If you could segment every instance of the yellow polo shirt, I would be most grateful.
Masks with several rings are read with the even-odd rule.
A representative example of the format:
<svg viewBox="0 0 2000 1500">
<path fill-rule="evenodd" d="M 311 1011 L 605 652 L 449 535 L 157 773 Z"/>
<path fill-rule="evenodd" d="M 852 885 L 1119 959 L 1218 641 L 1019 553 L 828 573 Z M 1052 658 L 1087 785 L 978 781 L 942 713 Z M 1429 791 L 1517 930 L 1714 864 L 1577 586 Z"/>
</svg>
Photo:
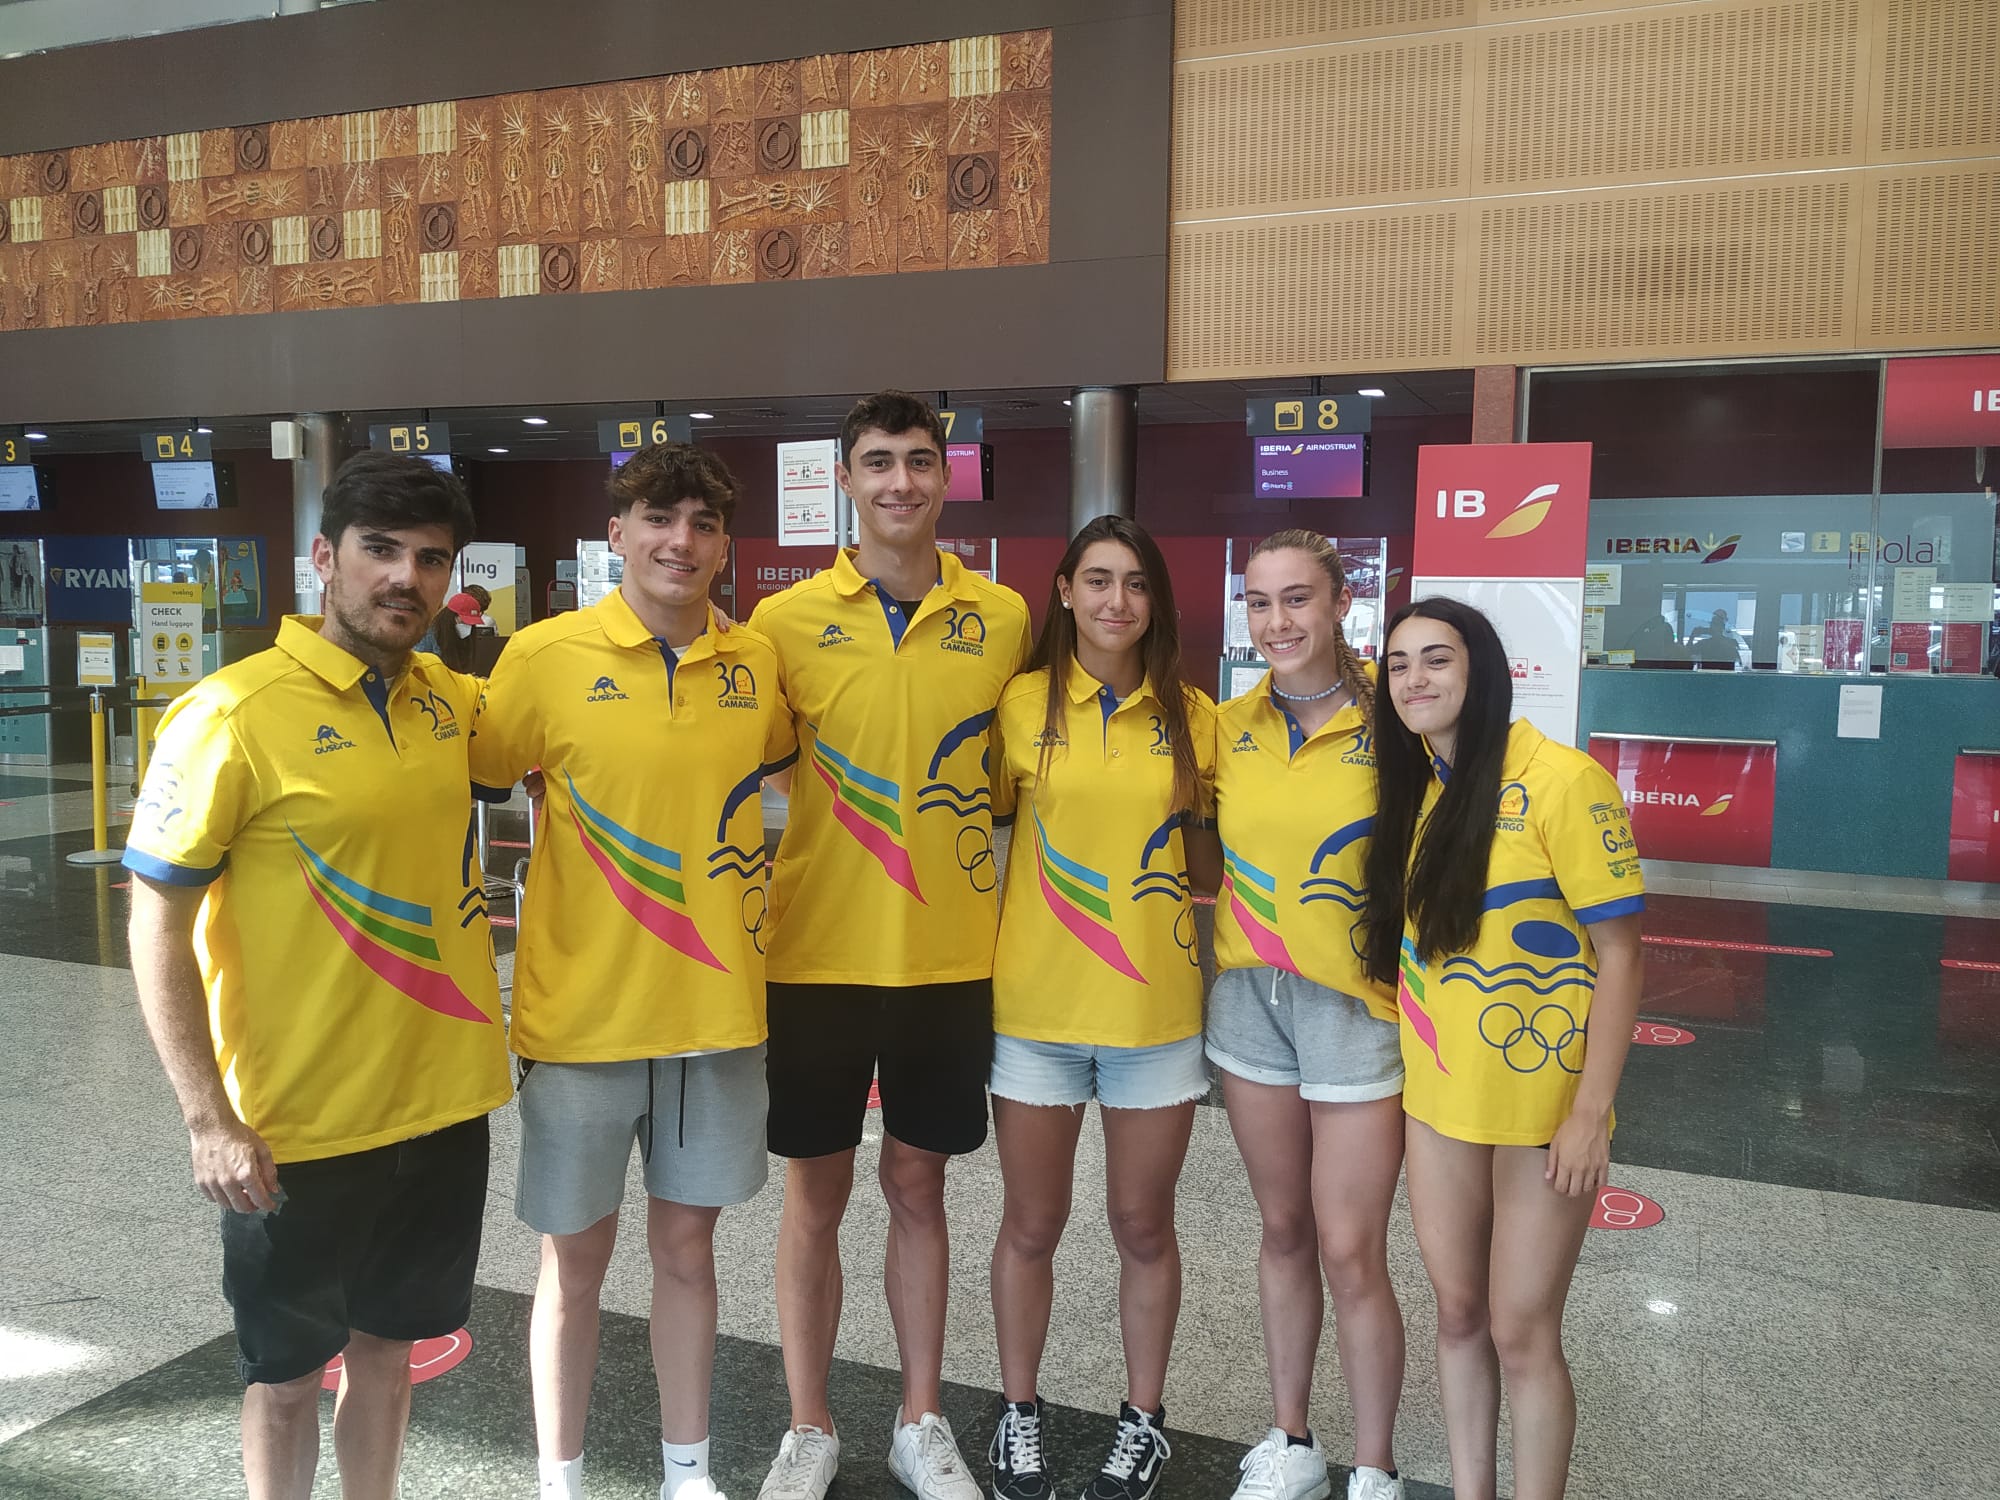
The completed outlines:
<svg viewBox="0 0 2000 1500">
<path fill-rule="evenodd" d="M 354 1153 L 423 1134 L 489 1112 L 510 1097 L 498 988 L 480 872 L 475 866 L 467 753 L 479 684 L 421 652 L 393 683 L 318 634 L 318 617 L 286 617 L 275 646 L 204 679 L 167 709 L 134 815 L 123 864 L 157 883 L 206 887 L 194 933 L 216 1058 L 232 1105 L 283 1163 Z"/>
<path fill-rule="evenodd" d="M 773 872 L 769 975 L 773 982 L 861 984 L 896 987 L 990 978 L 997 918 L 988 751 L 989 730 L 1003 687 L 1026 661 L 1029 613 L 1018 594 L 968 571 L 952 553 L 939 553 L 939 579 L 910 615 L 855 569 L 852 551 L 842 551 L 833 566 L 758 604 L 750 623 L 776 646 L 797 733 L 801 761 L 792 779 L 790 813 Z"/>
<path fill-rule="evenodd" d="M 604 1062 L 756 1046 L 766 1035 L 762 938 L 768 929 L 760 781 L 792 760 L 796 748 L 772 647 L 749 629 L 704 633 L 674 659 L 615 590 L 594 606 L 533 624 L 511 638 L 485 688 L 472 745 L 472 776 L 483 787 L 510 787 L 529 769 L 541 767 L 546 781 L 542 836 L 531 861 L 518 934 L 511 1035 L 515 1052 L 540 1062 Z"/>
<path fill-rule="evenodd" d="M 1183 840 L 1184 811 L 1173 808 L 1174 762 L 1160 700 L 1150 679 L 1122 701 L 1072 661 L 1059 733 L 1043 780 L 1041 766 L 1049 670 L 1016 676 L 1003 693 L 994 730 L 994 811 L 1016 817 L 994 967 L 995 1031 L 1028 1040 L 1120 1047 L 1154 1046 L 1198 1035 L 1202 1024 L 1202 982 Z M 1192 687 L 1182 687 L 1192 742 L 1205 782 L 1214 782 L 1215 706 L 1210 698 Z"/>
<path fill-rule="evenodd" d="M 1406 924 L 1399 983 L 1406 1113 L 1451 1138 L 1487 1144 L 1546 1146 L 1570 1111 L 1583 1067 L 1585 1036 L 1598 966 L 1588 926 L 1644 910 L 1643 880 L 1625 803 L 1614 779 L 1587 754 L 1549 739 L 1524 718 L 1510 728 L 1478 939 L 1468 952 L 1426 964 L 1417 957 L 1414 926 Z M 1422 812 L 1426 820 L 1443 789 L 1435 779 Z"/>
<path fill-rule="evenodd" d="M 1373 1016 L 1393 1022 L 1397 1016 L 1391 991 L 1367 977 L 1362 957 L 1366 857 L 1377 809 L 1373 739 L 1358 705 L 1349 702 L 1310 736 L 1273 696 L 1268 672 L 1255 688 L 1219 707 L 1216 755 L 1217 819 L 1224 852 L 1224 879 L 1216 910 L 1215 941 L 1219 969 L 1277 967 L 1363 1001 Z"/>
</svg>

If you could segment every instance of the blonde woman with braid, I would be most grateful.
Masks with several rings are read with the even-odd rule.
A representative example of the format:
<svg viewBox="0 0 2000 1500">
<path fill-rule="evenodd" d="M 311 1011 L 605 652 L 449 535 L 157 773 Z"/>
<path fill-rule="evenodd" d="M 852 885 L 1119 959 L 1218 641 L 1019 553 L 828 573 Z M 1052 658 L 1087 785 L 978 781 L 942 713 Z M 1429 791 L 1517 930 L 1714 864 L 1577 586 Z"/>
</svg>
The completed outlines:
<svg viewBox="0 0 2000 1500">
<path fill-rule="evenodd" d="M 1335 1304 L 1341 1370 L 1350 1394 L 1356 1438 L 1348 1500 L 1401 1500 L 1391 1443 L 1404 1372 L 1404 1328 L 1387 1267 L 1387 1226 L 1403 1153 L 1403 1067 L 1393 991 L 1368 977 L 1360 949 L 1364 865 L 1377 807 L 1373 747 L 1373 672 L 1343 637 L 1351 597 L 1336 550 L 1316 532 L 1288 529 L 1258 543 L 1246 564 L 1245 595 L 1251 639 L 1271 668 L 1256 688 L 1218 709 L 1217 810 L 1225 873 L 1214 926 L 1219 975 L 1209 1000 L 1205 1053 L 1221 1069 L 1225 1103 L 1261 1217 L 1259 1292 L 1274 1411 L 1269 1434 L 1245 1457 L 1235 1500 L 1323 1500 L 1332 1492 L 1326 1456 L 1310 1427 L 1309 1401 L 1323 1318 L 1322 1267 Z"/>
</svg>

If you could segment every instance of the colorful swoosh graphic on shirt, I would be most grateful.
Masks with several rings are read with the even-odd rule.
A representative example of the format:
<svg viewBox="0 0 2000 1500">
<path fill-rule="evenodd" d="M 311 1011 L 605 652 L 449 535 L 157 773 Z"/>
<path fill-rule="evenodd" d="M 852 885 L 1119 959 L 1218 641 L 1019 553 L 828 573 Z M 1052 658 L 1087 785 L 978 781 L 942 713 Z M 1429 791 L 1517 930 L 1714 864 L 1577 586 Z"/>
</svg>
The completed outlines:
<svg viewBox="0 0 2000 1500">
<path fill-rule="evenodd" d="M 1111 968 L 1139 984 L 1149 983 L 1125 950 L 1110 924 L 1112 919 L 1108 877 L 1061 854 L 1050 845 L 1038 810 L 1034 812 L 1040 889 L 1051 912 L 1069 933 Z"/>
<path fill-rule="evenodd" d="M 832 809 L 837 822 L 880 862 L 886 874 L 921 903 L 925 903 L 906 845 L 900 807 L 900 789 L 897 783 L 861 768 L 839 751 L 818 738 L 816 729 L 812 755 L 812 767 L 832 792 Z"/>
<path fill-rule="evenodd" d="M 1293 973 L 1301 972 L 1276 929 L 1275 878 L 1247 861 L 1225 844 L 1223 891 L 1230 896 L 1230 910 L 1260 960 L 1266 965 Z"/>
<path fill-rule="evenodd" d="M 295 830 L 289 830 L 301 857 L 298 862 L 310 895 L 346 946 L 382 980 L 426 1008 L 450 1018 L 490 1024 L 492 1019 L 462 992 L 450 974 L 425 966 L 443 962 L 432 930 L 432 908 L 379 893 L 339 871 L 302 840 Z"/>
<path fill-rule="evenodd" d="M 628 830 L 591 805 L 565 772 L 572 817 L 582 848 L 602 875 L 618 904 L 648 932 L 676 951 L 721 972 L 729 972 L 707 944 L 684 909 L 686 898 L 681 879 L 681 855 Z"/>
<path fill-rule="evenodd" d="M 1425 989 L 1422 968 L 1413 941 L 1406 936 L 1402 942 L 1399 969 L 1398 1005 L 1403 1015 L 1409 1018 L 1411 1028 L 1432 1054 L 1440 1072 L 1450 1077 L 1450 1071 L 1442 1061 L 1439 1039 L 1435 1024 L 1424 1007 Z"/>
</svg>

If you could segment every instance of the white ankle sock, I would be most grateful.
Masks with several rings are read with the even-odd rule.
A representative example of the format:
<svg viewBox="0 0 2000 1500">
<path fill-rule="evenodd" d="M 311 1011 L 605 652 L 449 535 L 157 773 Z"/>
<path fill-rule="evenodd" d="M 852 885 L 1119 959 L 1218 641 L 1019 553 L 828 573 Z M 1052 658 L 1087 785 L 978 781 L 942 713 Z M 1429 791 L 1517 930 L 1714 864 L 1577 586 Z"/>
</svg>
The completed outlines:
<svg viewBox="0 0 2000 1500">
<path fill-rule="evenodd" d="M 583 1458 L 580 1454 L 571 1460 L 552 1460 L 544 1458 L 538 1460 L 541 1500 L 582 1500 L 583 1493 L 582 1486 Z"/>
<path fill-rule="evenodd" d="M 673 1500 L 682 1485 L 709 1476 L 710 1439 L 704 1437 L 698 1444 L 674 1444 L 663 1439 L 661 1443 L 665 1476 L 660 1495 L 662 1500 Z"/>
</svg>

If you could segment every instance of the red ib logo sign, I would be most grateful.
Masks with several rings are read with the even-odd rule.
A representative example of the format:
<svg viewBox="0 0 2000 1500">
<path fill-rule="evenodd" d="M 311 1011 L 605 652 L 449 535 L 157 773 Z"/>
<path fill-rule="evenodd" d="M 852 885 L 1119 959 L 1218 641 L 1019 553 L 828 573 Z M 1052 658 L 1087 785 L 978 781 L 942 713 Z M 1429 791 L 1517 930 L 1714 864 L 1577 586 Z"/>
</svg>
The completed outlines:
<svg viewBox="0 0 2000 1500">
<path fill-rule="evenodd" d="M 1624 1189 L 1606 1187 L 1600 1191 L 1589 1222 L 1591 1229 L 1628 1230 L 1652 1227 L 1662 1222 L 1665 1216 L 1663 1206 L 1646 1196 Z"/>
<path fill-rule="evenodd" d="M 1425 446 L 1419 452 L 1413 574 L 1433 578 L 1580 578 L 1586 549 L 1591 447 L 1586 443 Z"/>
</svg>

